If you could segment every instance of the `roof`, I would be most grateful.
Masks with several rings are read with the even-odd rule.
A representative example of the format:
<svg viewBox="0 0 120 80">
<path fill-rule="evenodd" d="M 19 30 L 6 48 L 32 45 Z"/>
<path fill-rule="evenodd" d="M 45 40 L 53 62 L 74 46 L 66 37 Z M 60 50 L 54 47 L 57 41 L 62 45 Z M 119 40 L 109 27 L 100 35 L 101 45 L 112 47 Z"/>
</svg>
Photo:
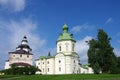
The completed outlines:
<svg viewBox="0 0 120 80">
<path fill-rule="evenodd" d="M 55 58 L 55 57 L 57 54 L 54 56 L 40 56 L 39 59 L 36 59 L 37 62 L 37 60 L 42 59 L 46 59 Z M 72 52 L 72 54 L 69 54 L 67 55 L 61 52 L 59 52 L 65 56 L 72 56 L 77 55 L 79 58 L 79 56 L 76 52 Z M 58 52 L 58 54 L 59 54 L 59 53 Z"/>
<path fill-rule="evenodd" d="M 17 47 L 18 48 L 22 48 L 20 49 L 24 48 L 27 48 L 31 50 L 32 49 L 28 46 L 30 45 L 22 44 Z"/>
<path fill-rule="evenodd" d="M 9 52 L 9 54 L 25 54 L 34 55 L 32 53 L 26 52 L 27 51 L 20 49 L 22 50 L 17 50 L 14 52 Z"/>
<path fill-rule="evenodd" d="M 68 31 L 68 26 L 65 24 L 63 27 L 63 31 L 59 36 L 57 40 L 57 42 L 61 41 L 70 40 L 76 42 L 74 38 L 73 39 L 73 34 L 69 34 Z"/>
<path fill-rule="evenodd" d="M 20 62 L 18 63 L 14 63 L 10 65 L 21 66 L 33 66 L 27 63 Z"/>
<path fill-rule="evenodd" d="M 54 58 L 54 56 L 41 56 L 40 59 L 45 59 Z"/>
<path fill-rule="evenodd" d="M 88 69 L 88 68 L 90 64 L 83 64 L 85 65 L 81 65 L 82 68 L 87 69 Z"/>
</svg>

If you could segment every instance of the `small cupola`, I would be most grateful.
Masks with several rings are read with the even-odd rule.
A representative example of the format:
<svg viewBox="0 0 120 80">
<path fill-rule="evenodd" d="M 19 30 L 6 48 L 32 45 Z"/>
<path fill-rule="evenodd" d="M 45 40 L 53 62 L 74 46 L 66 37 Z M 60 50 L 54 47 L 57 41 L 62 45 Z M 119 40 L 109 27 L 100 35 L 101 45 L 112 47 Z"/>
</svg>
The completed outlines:
<svg viewBox="0 0 120 80">
<path fill-rule="evenodd" d="M 24 45 L 28 44 L 27 38 L 26 35 L 23 37 L 23 41 L 22 39 L 21 44 L 26 44 Z"/>
</svg>

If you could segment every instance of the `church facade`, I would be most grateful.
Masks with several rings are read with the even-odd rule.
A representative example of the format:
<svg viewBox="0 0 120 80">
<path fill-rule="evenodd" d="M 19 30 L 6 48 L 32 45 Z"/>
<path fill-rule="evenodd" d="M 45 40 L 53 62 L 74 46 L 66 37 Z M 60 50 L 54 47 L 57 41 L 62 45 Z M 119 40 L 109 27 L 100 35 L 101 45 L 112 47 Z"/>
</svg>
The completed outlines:
<svg viewBox="0 0 120 80">
<path fill-rule="evenodd" d="M 37 67 L 42 71 L 40 72 L 36 72 L 36 74 L 71 74 L 86 73 L 93 73 L 92 69 L 86 65 L 87 66 L 80 65 L 79 59 L 79 55 L 75 52 L 75 45 L 76 41 L 73 37 L 73 34 L 68 33 L 68 26 L 65 24 L 63 27 L 63 31 L 59 36 L 56 42 L 57 50 L 56 52 L 58 53 L 54 56 L 51 56 L 49 52 L 48 56 L 42 56 L 38 59 L 35 61 L 36 67 Z"/>
<path fill-rule="evenodd" d="M 5 69 L 11 68 L 12 64 L 13 65 L 20 67 L 28 66 L 32 66 L 33 60 L 32 61 L 33 55 L 31 52 L 32 50 L 28 44 L 27 38 L 28 37 L 24 36 L 22 42 L 21 40 L 21 44 L 15 49 L 17 50 L 13 52 L 9 52 L 9 58 L 5 63 Z"/>
</svg>

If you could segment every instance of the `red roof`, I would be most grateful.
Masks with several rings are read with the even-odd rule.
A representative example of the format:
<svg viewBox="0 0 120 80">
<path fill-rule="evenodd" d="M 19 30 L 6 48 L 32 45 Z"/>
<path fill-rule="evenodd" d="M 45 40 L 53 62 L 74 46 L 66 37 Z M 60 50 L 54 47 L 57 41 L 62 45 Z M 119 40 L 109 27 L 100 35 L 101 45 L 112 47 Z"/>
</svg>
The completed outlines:
<svg viewBox="0 0 120 80">
<path fill-rule="evenodd" d="M 20 62 L 18 63 L 12 63 L 16 66 L 33 66 L 27 63 Z"/>
<path fill-rule="evenodd" d="M 28 54 L 26 55 L 30 54 L 28 55 L 34 55 L 32 53 L 26 52 L 27 51 L 20 49 L 22 50 L 17 50 L 14 52 L 9 52 L 9 54 Z"/>
</svg>

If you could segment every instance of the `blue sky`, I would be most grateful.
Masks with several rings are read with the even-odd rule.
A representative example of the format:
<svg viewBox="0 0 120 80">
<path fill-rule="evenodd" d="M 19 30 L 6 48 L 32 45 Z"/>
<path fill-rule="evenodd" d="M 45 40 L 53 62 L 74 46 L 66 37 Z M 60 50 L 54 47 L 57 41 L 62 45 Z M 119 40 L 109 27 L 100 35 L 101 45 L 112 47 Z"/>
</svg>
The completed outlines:
<svg viewBox="0 0 120 80">
<path fill-rule="evenodd" d="M 49 51 L 50 51 L 52 55 L 56 54 L 56 41 L 59 35 L 62 31 L 62 25 L 67 24 L 69 28 L 69 32 L 74 34 L 74 38 L 75 38 L 77 42 L 76 45 L 76 50 L 78 53 L 80 57 L 80 62 L 84 64 L 87 63 L 87 51 L 89 47 L 88 46 L 85 42 L 86 40 L 90 40 L 92 38 L 96 38 L 97 33 L 98 29 L 102 28 L 112 38 L 111 43 L 112 47 L 114 47 L 114 51 L 117 56 L 120 56 L 120 4 L 119 6 L 120 2 L 119 0 L 0 0 L 0 69 L 3 69 L 4 67 L 5 60 L 9 59 L 8 58 L 8 52 L 15 51 L 16 47 L 20 44 L 23 37 L 25 34 L 28 38 L 29 44 L 33 50 L 34 58 L 35 59 L 42 55 L 47 55 Z"/>
</svg>

